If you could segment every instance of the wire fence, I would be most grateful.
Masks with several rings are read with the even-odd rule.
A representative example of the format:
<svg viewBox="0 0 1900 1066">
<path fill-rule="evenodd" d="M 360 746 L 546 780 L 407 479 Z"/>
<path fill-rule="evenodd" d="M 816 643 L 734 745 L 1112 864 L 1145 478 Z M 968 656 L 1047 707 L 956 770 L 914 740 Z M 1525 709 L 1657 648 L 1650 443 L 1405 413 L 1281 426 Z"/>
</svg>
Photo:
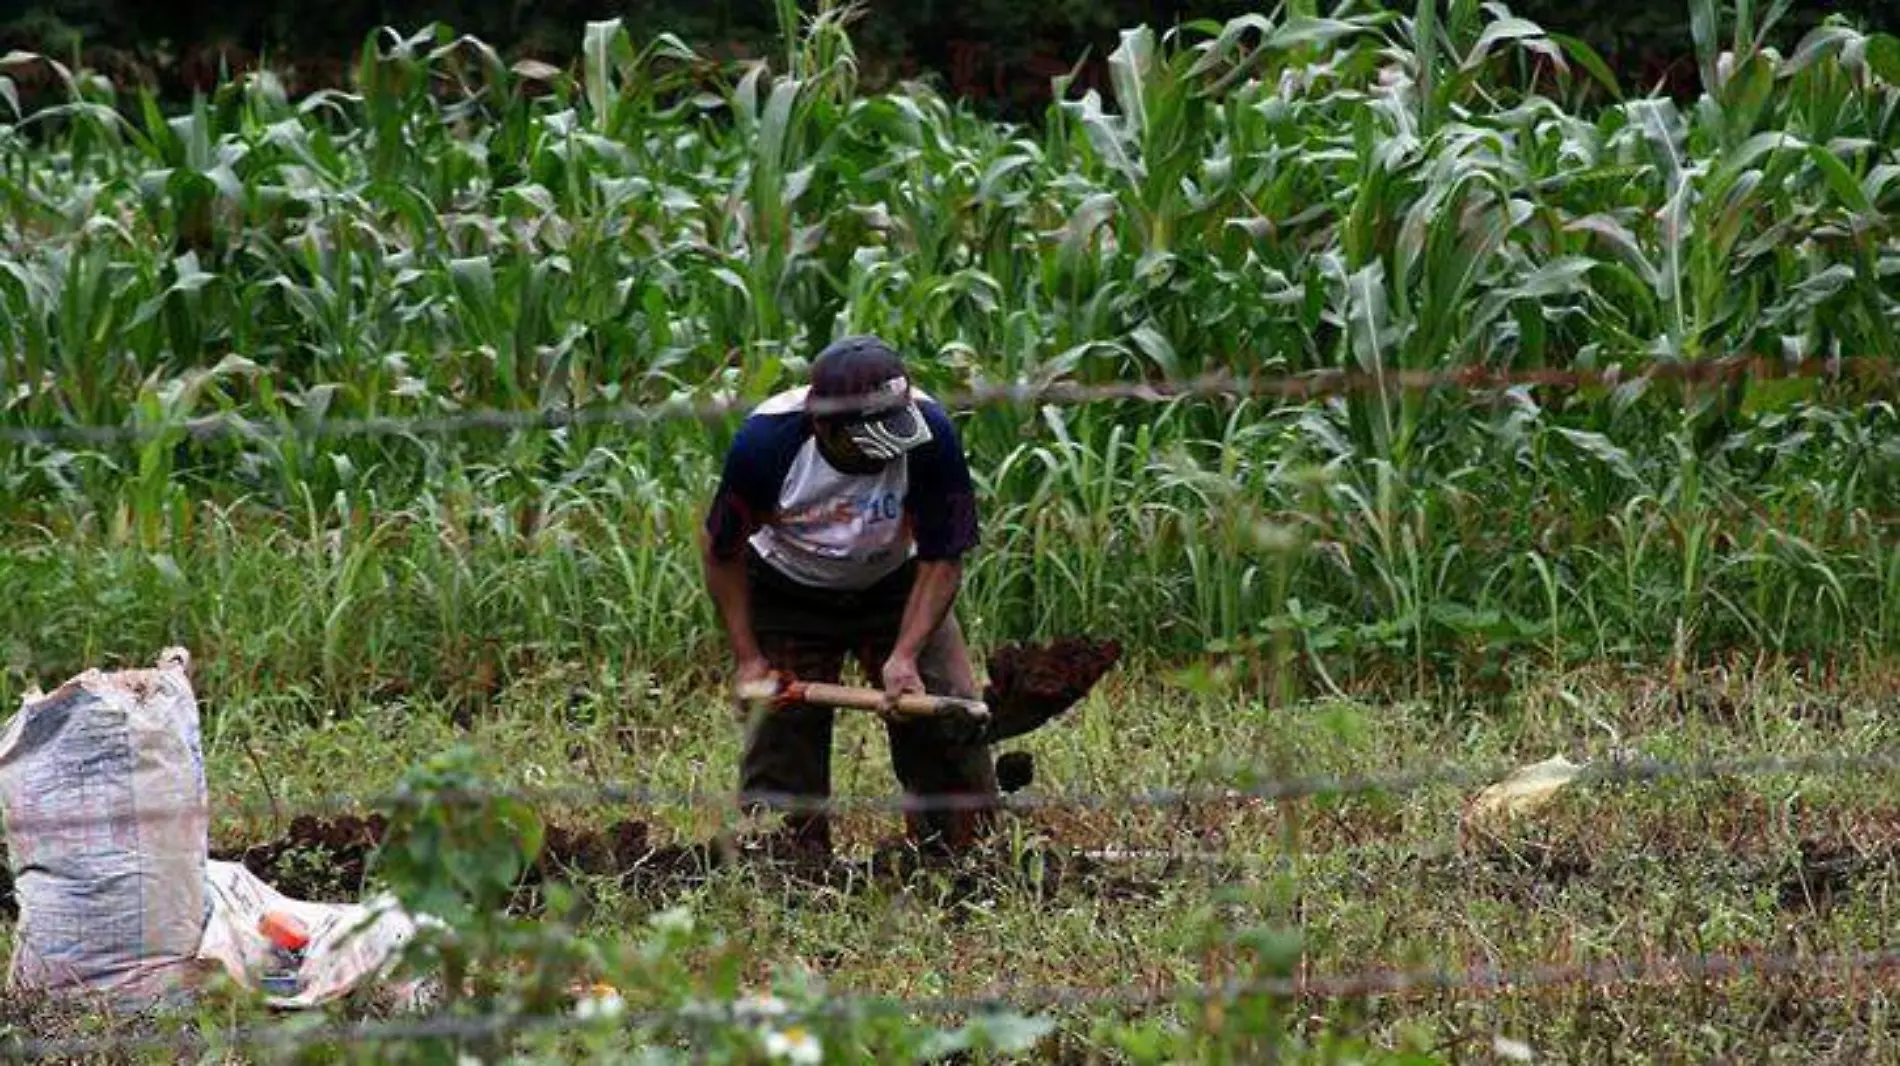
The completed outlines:
<svg viewBox="0 0 1900 1066">
<path fill-rule="evenodd" d="M 577 1014 L 494 1014 L 319 1026 L 260 1026 L 208 1035 L 198 1030 L 161 1035 L 135 1034 L 0 1042 L 0 1055 L 24 1061 L 133 1053 L 230 1051 L 362 1045 L 431 1040 L 479 1040 L 513 1036 L 556 1035 L 618 1029 L 691 1031 L 768 1023 L 779 1028 L 852 1016 L 881 1015 L 908 1018 L 1067 1011 L 1137 1010 L 1268 997 L 1297 1002 L 1391 998 L 1426 993 L 1463 997 L 1507 995 L 1586 985 L 1598 991 L 1644 985 L 1729 984 L 1750 979 L 1833 974 L 1876 974 L 1900 968 L 1900 950 L 1818 954 L 1755 950 L 1693 955 L 1611 957 L 1595 961 L 1510 968 L 1495 966 L 1372 968 L 1357 971 L 1172 984 L 1163 987 L 1021 986 L 979 996 L 908 998 L 848 994 L 829 996 L 815 1008 L 786 1007 L 765 1014 L 740 1003 L 699 1003 L 679 1008 L 627 1011 L 604 1019 Z"/>
<path fill-rule="evenodd" d="M 1610 985 L 1893 970 L 1900 950 L 1837 955 L 1766 952 L 1724 956 L 1619 958 L 1509 970 L 1487 967 L 1377 970 L 1218 984 L 1104 988 L 1022 987 L 974 998 L 836 997 L 813 1015 L 873 1011 L 914 1016 L 968 1014 L 994 1010 L 1137 1008 L 1261 995 L 1330 999 L 1393 996 L 1428 991 L 1458 995 L 1506 993 L 1569 985 Z M 1455 390 L 1472 396 L 1524 388 L 1574 389 L 1672 381 L 1696 384 L 1799 378 L 1891 383 L 1900 365 L 1882 358 L 1848 358 L 1796 361 L 1740 357 L 1688 362 L 1656 362 L 1640 368 L 1497 370 L 1475 365 L 1443 370 L 1340 371 L 1245 376 L 1217 373 L 1182 381 L 1092 384 L 1053 382 L 979 386 L 937 397 L 949 409 L 1015 404 L 1170 403 L 1187 399 L 1315 399 L 1342 395 Z M 22 446 L 103 445 L 166 440 L 419 437 L 601 426 L 636 427 L 675 421 L 717 421 L 746 411 L 747 400 L 692 398 L 662 403 L 513 411 L 475 410 L 437 415 L 264 421 L 227 412 L 173 422 L 123 425 L 0 426 L 0 441 Z M 365 796 L 329 795 L 294 803 L 296 816 L 395 811 L 426 803 L 475 804 L 502 798 L 543 805 L 731 811 L 748 803 L 798 813 L 924 813 L 988 808 L 999 800 L 975 795 L 831 796 L 680 790 L 604 781 L 561 786 Z M 1370 795 L 1403 796 L 1437 788 L 1478 788 L 1510 777 L 1518 764 L 1459 764 L 1358 775 L 1242 773 L 1229 783 L 1118 791 L 1022 792 L 1000 798 L 1008 811 L 1136 812 Z M 0 1041 L 0 1057 L 34 1060 L 141 1051 L 187 1051 L 487 1037 L 593 1028 L 600 1023 L 571 1016 L 432 1018 L 320 1028 L 269 1027 L 220 1033 Z M 1622 752 L 1584 764 L 1573 785 L 1613 785 L 1781 775 L 1884 774 L 1900 770 L 1900 748 L 1863 753 L 1753 754 L 1671 761 Z M 136 819 L 285 816 L 285 806 L 268 797 L 204 808 L 141 810 Z M 724 1007 L 637 1012 L 622 1016 L 617 1024 L 643 1028 L 733 1023 L 740 1020 Z M 7 820 L 8 834 L 61 832 L 126 818 L 25 817 Z M 1733 513 L 1773 520 L 1758 501 L 1743 501 Z M 1225 853 L 1211 850 L 1190 857 L 1219 862 Z"/>
<path fill-rule="evenodd" d="M 1733 356 L 1694 361 L 1655 361 L 1640 368 L 1499 370 L 1475 364 L 1440 370 L 1322 370 L 1301 374 L 1236 375 L 1220 371 L 1183 380 L 1089 384 L 1066 381 L 979 385 L 934 397 L 949 410 L 1027 403 L 1070 406 L 1119 401 L 1167 403 L 1185 399 L 1273 398 L 1303 401 L 1333 396 L 1453 390 L 1474 394 L 1533 387 L 1568 389 L 1623 386 L 1639 382 L 1725 383 L 1745 379 L 1848 379 L 1886 383 L 1900 375 L 1900 364 L 1885 358 L 1860 356 L 1793 361 L 1753 356 Z M 675 421 L 714 422 L 744 413 L 753 402 L 739 397 L 677 399 L 664 402 L 518 410 L 484 409 L 437 415 L 259 420 L 226 411 L 169 422 L 112 425 L 0 426 L 0 442 L 34 446 L 136 444 L 178 435 L 200 442 L 229 437 L 260 441 L 289 438 L 434 437 L 498 431 L 550 430 L 586 426 L 640 427 Z M 840 413 L 861 410 L 867 401 L 834 399 L 815 403 L 815 413 Z"/>
<path fill-rule="evenodd" d="M 600 807 L 721 811 L 752 805 L 790 813 L 819 814 L 871 813 L 910 814 L 958 812 L 998 808 L 1021 812 L 1053 810 L 1126 812 L 1243 803 L 1262 803 L 1372 795 L 1399 797 L 1429 789 L 1481 787 L 1504 780 L 1521 769 L 1521 763 L 1448 764 L 1416 770 L 1352 775 L 1321 774 L 1289 775 L 1267 768 L 1229 783 L 1116 791 L 1019 792 L 995 797 L 973 793 L 808 796 L 786 792 L 667 789 L 613 782 L 551 786 L 448 789 L 419 793 L 398 790 L 375 796 L 332 794 L 281 806 L 259 797 L 219 806 L 162 806 L 138 810 L 136 815 L 108 817 L 32 816 L 7 819 L 9 833 L 54 832 L 107 822 L 118 824 L 207 816 L 284 817 L 286 805 L 293 814 L 312 816 L 412 810 L 424 805 L 467 806 L 508 800 L 549 807 Z M 1625 752 L 1582 763 L 1570 787 L 1793 775 L 1882 774 L 1900 772 L 1900 747 L 1861 753 L 1749 754 L 1674 761 Z"/>
</svg>

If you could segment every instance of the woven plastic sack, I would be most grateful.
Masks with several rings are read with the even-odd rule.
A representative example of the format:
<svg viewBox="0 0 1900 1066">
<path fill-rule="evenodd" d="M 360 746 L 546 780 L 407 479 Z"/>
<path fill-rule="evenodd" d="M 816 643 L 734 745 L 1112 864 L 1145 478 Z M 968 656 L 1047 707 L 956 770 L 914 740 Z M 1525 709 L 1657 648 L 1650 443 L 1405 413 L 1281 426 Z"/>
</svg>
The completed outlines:
<svg viewBox="0 0 1900 1066">
<path fill-rule="evenodd" d="M 0 736 L 0 810 L 20 913 L 9 977 L 11 987 L 131 1004 L 161 999 L 191 984 L 207 914 L 208 810 L 197 701 L 188 677 L 189 653 L 177 647 L 160 654 L 157 669 L 83 673 L 49 695 L 31 694 Z"/>
</svg>

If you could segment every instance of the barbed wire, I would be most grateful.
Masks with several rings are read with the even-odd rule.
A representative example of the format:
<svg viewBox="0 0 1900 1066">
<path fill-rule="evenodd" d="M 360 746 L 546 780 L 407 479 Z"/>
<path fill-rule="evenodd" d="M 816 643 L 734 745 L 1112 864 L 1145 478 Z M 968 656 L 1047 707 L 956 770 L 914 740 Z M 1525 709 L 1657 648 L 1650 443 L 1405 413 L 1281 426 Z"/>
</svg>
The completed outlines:
<svg viewBox="0 0 1900 1066">
<path fill-rule="evenodd" d="M 1598 516 L 1595 521 L 1583 521 L 1546 503 L 1524 511 L 1504 513 L 1494 510 L 1474 515 L 1457 510 L 1400 521 L 1397 525 L 1423 542 L 1454 543 L 1461 552 L 1600 550 L 1626 547 L 1633 541 L 1691 536 L 1691 523 L 1706 535 L 1734 540 L 1766 535 L 1818 551 L 1865 547 L 1866 538 L 1900 537 L 1900 508 L 1847 507 L 1794 499 L 1779 502 L 1792 513 L 1776 514 L 1769 501 L 1740 499 L 1698 503 L 1693 510 L 1675 509 L 1658 497 L 1652 509 Z M 1370 516 L 1282 508 L 1261 510 L 1248 516 L 1256 527 L 1271 527 L 1293 539 L 1293 551 L 1310 551 L 1338 544 L 1351 545 L 1363 538 Z M 1502 520 L 1519 529 L 1518 533 L 1497 530 Z"/>
<path fill-rule="evenodd" d="M 1792 952 L 1746 951 L 1690 956 L 1621 956 L 1589 962 L 1505 968 L 1496 966 L 1381 968 L 1313 975 L 1236 979 L 1213 983 L 1179 983 L 1159 988 L 1134 986 L 1019 986 L 987 995 L 917 998 L 847 994 L 827 997 L 814 1007 L 783 1006 L 766 1011 L 752 1005 L 698 1003 L 672 1009 L 644 1009 L 588 1018 L 579 1014 L 493 1014 L 318 1026 L 296 1025 L 258 1026 L 209 1037 L 201 1032 L 0 1041 L 0 1056 L 20 1061 L 114 1053 L 259 1049 L 287 1045 L 302 1047 L 375 1044 L 442 1039 L 476 1040 L 525 1035 L 637 1030 L 673 1026 L 690 1029 L 768 1025 L 780 1027 L 869 1015 L 945 1017 L 1112 1008 L 1127 1010 L 1270 997 L 1302 1001 L 1396 997 L 1419 993 L 1501 995 L 1585 984 L 1598 988 L 1697 981 L 1729 983 L 1747 979 L 1830 973 L 1878 973 L 1900 967 L 1900 950 L 1804 955 Z"/>
<path fill-rule="evenodd" d="M 700 792 L 615 784 L 390 793 L 382 797 L 330 796 L 295 805 L 299 815 L 413 807 L 423 803 L 483 803 L 503 798 L 527 802 L 730 809 L 749 803 L 800 813 L 963 811 L 999 805 L 1005 810 L 1152 810 L 1237 802 L 1269 802 L 1369 794 L 1404 795 L 1439 786 L 1469 787 L 1503 780 L 1522 764 L 1492 763 L 1362 775 L 1261 775 L 1235 783 L 1120 792 L 1020 793 L 1000 798 L 958 795 L 804 797 L 780 793 Z M 1394 995 L 1412 991 L 1502 991 L 1562 984 L 1748 977 L 1819 969 L 1888 970 L 1900 962 L 1900 950 L 1848 955 L 1630 959 L 1505 971 L 1488 968 L 1399 970 L 1166 988 L 1026 988 L 995 997 L 923 1000 L 841 996 L 837 1009 L 955 1014 L 994 1010 L 1157 1005 L 1184 1000 L 1264 994 L 1332 998 Z M 1643 381 L 1719 382 L 1745 376 L 1767 379 L 1839 377 L 1848 372 L 1891 379 L 1900 367 L 1879 359 L 1811 360 L 1793 364 L 1754 357 L 1691 363 L 1657 363 L 1636 372 L 1560 370 L 1494 371 L 1479 366 L 1440 371 L 1326 372 L 1300 376 L 1238 377 L 1221 373 L 1173 383 L 1060 384 L 983 386 L 940 398 L 948 407 L 1270 397 L 1303 400 L 1351 393 L 1459 389 L 1470 392 L 1531 387 L 1612 387 Z M 736 400 L 680 400 L 660 404 L 523 411 L 484 410 L 432 416 L 262 422 L 227 413 L 162 425 L 0 427 L 0 441 L 24 445 L 137 443 L 180 433 L 191 439 L 304 437 L 435 436 L 487 431 L 547 430 L 592 425 L 635 426 L 692 419 L 711 421 L 741 413 L 750 405 Z M 1675 762 L 1621 755 L 1583 765 L 1573 786 L 1779 774 L 1843 774 L 1900 771 L 1900 748 L 1862 754 L 1756 755 Z M 218 1047 L 490 1037 L 530 1031 L 590 1028 L 598 1023 L 574 1018 L 499 1015 L 237 1033 Z M 43 1039 L 0 1045 L 0 1057 L 47 1058 L 140 1049 L 165 1050 L 207 1046 L 203 1035 L 172 1037 Z M 84 825 L 218 813 L 208 807 L 141 811 L 131 819 L 110 815 L 9 819 L 9 834 L 54 831 Z M 627 1015 L 620 1024 L 646 1026 L 713 1020 L 701 1013 L 657 1011 Z M 261 800 L 236 806 L 236 813 L 282 815 L 277 801 Z"/>
<path fill-rule="evenodd" d="M 1665 381 L 1711 384 L 1746 378 L 1769 380 L 1857 377 L 1888 380 L 1900 372 L 1900 364 L 1883 358 L 1860 356 L 1793 361 L 1754 356 L 1735 356 L 1696 361 L 1655 362 L 1642 368 L 1498 370 L 1475 364 L 1440 370 L 1320 370 L 1303 374 L 1235 375 L 1223 370 L 1179 381 L 1084 383 L 1071 382 L 984 384 L 933 396 L 948 409 L 1033 403 L 1069 406 L 1116 401 L 1166 403 L 1184 399 L 1275 398 L 1301 400 L 1360 393 L 1412 392 L 1451 389 L 1475 393 L 1528 387 L 1579 388 Z M 549 430 L 589 426 L 637 427 L 675 421 L 719 421 L 747 411 L 755 401 L 730 398 L 680 398 L 656 403 L 522 410 L 484 409 L 445 414 L 264 421 L 224 412 L 165 423 L 36 427 L 0 426 L 0 441 L 21 445 L 144 443 L 177 433 L 199 442 L 225 437 L 259 439 L 397 436 L 450 436 L 483 431 Z M 868 401 L 833 399 L 819 402 L 817 408 L 832 414 L 861 410 Z"/>
<path fill-rule="evenodd" d="M 1280 775 L 1270 770 L 1229 784 L 1117 791 L 1021 792 L 996 796 L 968 793 L 884 795 L 852 794 L 821 797 L 765 790 L 700 791 L 606 783 L 569 785 L 447 789 L 416 792 L 398 789 L 379 796 L 328 795 L 297 802 L 291 807 L 297 817 L 415 809 L 427 805 L 472 806 L 501 800 L 561 807 L 610 805 L 677 810 L 730 810 L 749 805 L 795 814 L 885 813 L 910 814 L 966 812 L 993 809 L 1020 812 L 1043 810 L 1138 811 L 1245 802 L 1270 802 L 1378 794 L 1398 797 L 1441 786 L 1462 788 L 1497 783 L 1524 768 L 1522 763 L 1496 762 L 1483 764 L 1446 764 L 1418 770 L 1354 775 Z M 1571 787 L 1782 775 L 1843 775 L 1900 772 L 1900 746 L 1864 753 L 1824 752 L 1801 755 L 1762 754 L 1672 761 L 1622 753 L 1580 764 Z M 131 815 L 25 816 L 6 820 L 8 833 L 51 832 L 103 823 L 122 824 L 200 816 L 284 816 L 283 804 L 254 798 L 232 805 L 170 805 L 141 810 Z"/>
</svg>

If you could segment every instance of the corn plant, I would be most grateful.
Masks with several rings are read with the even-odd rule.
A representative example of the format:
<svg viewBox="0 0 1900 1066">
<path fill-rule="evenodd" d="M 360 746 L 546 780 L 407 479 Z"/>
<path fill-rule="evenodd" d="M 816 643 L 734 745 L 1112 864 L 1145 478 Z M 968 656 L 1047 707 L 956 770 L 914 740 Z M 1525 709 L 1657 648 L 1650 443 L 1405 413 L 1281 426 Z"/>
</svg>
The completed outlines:
<svg viewBox="0 0 1900 1066">
<path fill-rule="evenodd" d="M 1641 373 L 1735 354 L 1782 360 L 1894 356 L 1900 42 L 1830 19 L 1783 56 L 1766 42 L 1788 5 L 1688 3 L 1705 91 L 1689 106 L 1620 86 L 1590 48 L 1489 3 L 1424 1 L 1401 10 L 1348 0 L 1121 35 L 1107 94 L 1060 90 L 1039 124 L 999 125 L 921 82 L 864 90 L 851 37 L 855 7 L 779 5 L 784 47 L 761 63 L 714 63 L 671 35 L 637 42 L 619 22 L 589 24 L 572 67 L 503 63 L 489 45 L 439 24 L 365 39 L 352 88 L 291 99 L 267 73 L 231 80 L 180 111 L 40 56 L 65 96 L 28 113 L 0 111 L 0 419 L 10 429 L 137 425 L 139 441 L 19 443 L 0 453 L 7 565 L 22 604 L 5 629 L 16 683 L 65 669 L 114 633 L 223 643 L 222 670 L 285 672 L 342 693 L 381 693 L 398 677 L 442 689 L 532 654 L 701 664 L 713 621 L 696 583 L 692 535 L 732 422 L 314 436 L 328 422 L 761 396 L 795 381 L 811 352 L 842 331 L 877 331 L 905 348 L 925 389 L 1352 371 L 1370 387 L 1328 398 L 957 410 L 984 495 L 985 536 L 965 600 L 980 641 L 1093 629 L 1165 655 L 1267 645 L 1334 678 L 1430 680 L 1504 655 L 1692 657 L 1740 644 L 1796 652 L 1894 642 L 1895 568 L 1884 538 L 1898 463 L 1884 381 L 1804 378 L 1668 384 Z M 1621 383 L 1483 394 L 1398 387 L 1399 372 L 1617 369 Z M 261 431 L 197 436 L 186 420 L 235 415 Z M 92 575 L 107 574 L 163 597 L 110 596 Z"/>
</svg>

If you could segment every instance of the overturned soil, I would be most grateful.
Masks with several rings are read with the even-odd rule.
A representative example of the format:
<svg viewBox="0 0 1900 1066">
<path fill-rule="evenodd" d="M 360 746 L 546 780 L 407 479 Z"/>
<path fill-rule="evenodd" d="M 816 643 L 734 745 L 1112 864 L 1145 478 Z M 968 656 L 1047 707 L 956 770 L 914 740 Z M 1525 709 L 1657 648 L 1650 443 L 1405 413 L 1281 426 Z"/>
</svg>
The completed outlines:
<svg viewBox="0 0 1900 1066">
<path fill-rule="evenodd" d="M 629 896 L 661 906 L 722 870 L 741 866 L 803 885 L 850 893 L 897 889 L 932 873 L 947 905 L 1002 892 L 1045 898 L 1068 892 L 1121 900 L 1154 898 L 1189 880 L 1242 878 L 1250 864 L 1244 854 L 1213 866 L 1188 855 L 1136 863 L 1096 858 L 1074 847 L 1050 846 L 1013 852 L 1002 844 L 951 859 L 887 845 L 863 860 L 737 845 L 724 841 L 659 844 L 646 822 L 619 821 L 597 829 L 548 824 L 542 853 L 520 883 L 515 910 L 538 911 L 542 887 L 550 880 L 580 882 L 610 880 Z M 1716 836 L 1663 835 L 1636 852 L 1647 864 L 1695 863 L 1706 878 L 1771 889 L 1783 913 L 1823 913 L 1900 873 L 1900 811 L 1893 811 L 1887 833 L 1876 832 L 1877 815 L 1858 824 L 1810 827 L 1793 856 L 1762 844 L 1738 849 Z M 1518 847 L 1479 847 L 1457 855 L 1414 856 L 1402 864 L 1446 891 L 1532 903 L 1584 887 L 1616 894 L 1644 891 L 1641 870 L 1624 870 L 1632 858 L 1585 836 L 1562 833 Z M 292 898 L 328 902 L 355 901 L 367 894 L 376 849 L 388 839 L 390 825 L 382 815 L 296 818 L 282 835 L 260 843 L 213 848 L 213 859 L 236 862 Z M 0 916 L 18 917 L 4 849 L 0 849 Z"/>
<path fill-rule="evenodd" d="M 1122 866 L 1058 848 L 1027 850 L 1012 857 L 1000 846 L 952 859 L 899 846 L 884 846 L 864 860 L 737 846 L 728 841 L 656 844 L 644 822 L 620 821 L 598 830 L 548 825 L 543 849 L 535 865 L 520 881 L 516 907 L 529 911 L 539 908 L 541 887 L 551 880 L 612 879 L 626 893 L 658 904 L 703 882 L 717 870 L 743 866 L 803 883 L 850 892 L 895 887 L 928 872 L 946 875 L 947 902 L 1010 888 L 1043 896 L 1074 888 L 1104 898 L 1141 898 L 1160 891 L 1183 872 L 1172 862 L 1142 878 Z M 261 843 L 212 848 L 212 860 L 242 863 L 251 872 L 291 898 L 322 902 L 355 902 L 371 891 L 369 877 L 377 848 L 388 838 L 389 824 L 381 814 L 362 818 L 347 815 L 332 819 L 297 817 L 283 835 Z M 18 917 L 4 850 L 0 848 L 0 915 Z"/>
<path fill-rule="evenodd" d="M 259 844 L 213 851 L 212 858 L 243 863 L 250 871 L 293 898 L 328 901 L 361 898 L 373 853 L 388 838 L 389 821 L 378 813 L 367 818 L 344 816 L 334 819 L 297 817 L 283 836 Z M 577 830 L 553 823 L 546 827 L 544 846 L 535 867 L 523 879 L 524 886 L 537 886 L 549 877 L 618 876 L 688 866 L 687 848 L 651 846 L 646 823 L 622 821 L 601 830 Z"/>
<path fill-rule="evenodd" d="M 1645 879 L 1658 870 L 1693 871 L 1710 885 L 1744 885 L 1772 889 L 1777 909 L 1786 914 L 1822 915 L 1871 891 L 1878 893 L 1900 873 L 1900 808 L 1801 814 L 1751 798 L 1708 818 L 1700 828 L 1662 822 L 1626 835 L 1585 826 L 1549 827 L 1524 834 L 1510 843 L 1494 840 L 1466 849 L 1464 853 L 1414 861 L 1422 873 L 1447 889 L 1524 903 L 1554 898 L 1576 888 L 1614 895 L 1642 891 Z M 1784 842 L 1790 828 L 1798 835 L 1791 850 Z"/>
<path fill-rule="evenodd" d="M 955 860 L 888 845 L 863 860 L 737 845 L 729 841 L 656 844 L 646 822 L 620 821 L 598 830 L 548 825 L 542 854 L 520 883 L 519 905 L 530 910 L 539 904 L 539 888 L 549 880 L 612 879 L 625 892 L 657 903 L 703 882 L 716 871 L 741 866 L 780 873 L 793 880 L 847 890 L 867 890 L 876 885 L 889 886 L 932 870 L 951 874 L 953 896 L 1013 882 L 1043 893 L 1084 886 L 1100 896 L 1123 897 L 1144 894 L 1147 885 L 1086 857 L 1054 849 L 1023 853 L 1015 863 L 998 851 L 980 852 Z M 230 857 L 290 896 L 311 899 L 357 899 L 362 895 L 368 859 L 387 831 L 380 818 L 328 820 L 300 819 L 283 838 L 231 852 Z"/>
<path fill-rule="evenodd" d="M 251 872 L 293 898 L 324 901 L 355 900 L 361 895 L 371 855 L 387 836 L 388 820 L 378 813 L 362 818 L 346 815 L 329 821 L 306 815 L 293 819 L 285 836 L 259 844 L 212 850 L 213 860 L 242 863 Z"/>
<path fill-rule="evenodd" d="M 211 859 L 238 862 L 288 896 L 315 901 L 354 900 L 364 895 L 373 855 L 389 834 L 389 822 L 382 814 L 323 819 L 308 815 L 296 817 L 282 836 L 261 842 L 212 848 Z M 658 892 L 699 879 L 716 867 L 751 857 L 734 847 L 716 844 L 654 845 L 646 822 L 622 821 L 596 831 L 549 824 L 538 863 L 521 881 L 530 901 L 536 897 L 535 888 L 550 877 L 613 877 L 633 891 Z M 1039 645 L 1017 644 L 998 647 L 987 659 L 989 678 L 984 693 L 1004 740 L 1027 732 L 1072 709 L 1120 659 L 1122 650 L 1117 642 L 1069 638 Z M 908 873 L 927 862 L 886 849 L 865 865 L 799 855 L 769 857 L 773 866 L 825 882 L 866 883 L 872 873 Z M 1072 859 L 1044 856 L 1024 860 L 1022 867 L 1038 886 L 1052 887 L 1094 871 Z M 0 915 L 17 916 L 17 906 L 4 846 L 0 844 Z M 998 772 L 1010 790 L 1028 782 L 1026 756 L 1003 756 Z"/>
<path fill-rule="evenodd" d="M 1027 732 L 1068 711 L 1088 695 L 1097 682 L 1120 661 L 1122 650 L 1118 642 L 1068 637 L 1045 645 L 1010 645 L 999 648 L 987 660 L 989 679 L 982 696 L 994 716 L 993 739 L 1004 739 Z"/>
<path fill-rule="evenodd" d="M 1706 813 L 1701 825 L 1631 823 L 1620 832 L 1589 832 L 1584 825 L 1552 825 L 1434 856 L 1429 848 L 1400 862 L 1402 867 L 1447 892 L 1523 902 L 1550 901 L 1578 889 L 1615 896 L 1645 892 L 1658 865 L 1693 869 L 1720 884 L 1757 886 L 1771 892 L 1783 913 L 1824 913 L 1900 876 L 1900 807 L 1808 813 L 1785 825 L 1786 810 L 1752 797 Z M 901 887 L 921 872 L 942 875 L 948 902 L 997 891 L 1043 896 L 1072 891 L 1106 899 L 1150 898 L 1188 880 L 1243 878 L 1261 856 L 1236 852 L 1209 865 L 1204 855 L 1146 852 L 1134 862 L 1093 856 L 1085 850 L 1108 842 L 1096 826 L 1068 825 L 1058 818 L 1040 827 L 1072 842 L 1012 852 L 1001 841 L 954 860 L 887 845 L 861 860 L 719 841 L 664 842 L 646 822 L 622 820 L 597 828 L 549 823 L 536 865 L 521 879 L 517 908 L 536 910 L 546 881 L 612 881 L 630 897 L 661 905 L 726 868 L 745 867 L 804 884 L 854 892 Z M 388 839 L 390 825 L 381 814 L 296 819 L 282 835 L 261 842 L 213 847 L 212 858 L 240 863 L 288 896 L 315 901 L 351 901 L 365 896 L 376 850 Z M 0 846 L 0 917 L 18 916 L 5 850 Z M 1368 842 L 1343 838 L 1322 843 L 1309 855 Z M 1787 850 L 1775 826 L 1798 831 L 1797 848 Z M 1051 811 L 1018 811 L 1008 817 L 1047 817 Z"/>
<path fill-rule="evenodd" d="M 989 678 L 986 692 L 1000 703 L 1030 703 L 1056 709 L 1065 709 L 1085 697 L 1093 687 L 1120 660 L 1121 648 L 1116 641 L 1099 641 L 1080 638 L 1065 638 L 1046 645 L 1006 645 L 993 652 L 987 661 Z"/>
</svg>

